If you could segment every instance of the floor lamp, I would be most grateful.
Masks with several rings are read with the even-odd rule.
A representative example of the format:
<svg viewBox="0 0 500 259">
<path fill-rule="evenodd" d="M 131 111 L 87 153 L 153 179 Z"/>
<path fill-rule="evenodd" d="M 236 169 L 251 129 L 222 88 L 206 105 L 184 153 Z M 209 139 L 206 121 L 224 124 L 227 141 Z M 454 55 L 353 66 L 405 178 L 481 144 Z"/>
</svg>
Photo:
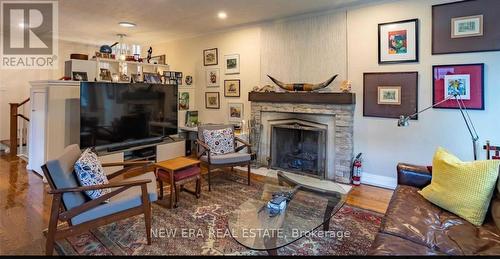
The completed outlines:
<svg viewBox="0 0 500 259">
<path fill-rule="evenodd" d="M 456 91 L 454 94 L 449 96 L 443 100 L 411 115 L 407 116 L 401 115 L 398 121 L 398 127 L 405 127 L 409 126 L 409 120 L 414 117 L 421 113 L 426 111 L 451 99 L 455 99 L 457 103 L 463 119 L 471 136 L 473 147 L 474 160 L 477 160 L 477 142 L 479 138 L 473 123 L 470 117 L 466 107 L 463 101 L 459 96 L 459 95 Z"/>
</svg>

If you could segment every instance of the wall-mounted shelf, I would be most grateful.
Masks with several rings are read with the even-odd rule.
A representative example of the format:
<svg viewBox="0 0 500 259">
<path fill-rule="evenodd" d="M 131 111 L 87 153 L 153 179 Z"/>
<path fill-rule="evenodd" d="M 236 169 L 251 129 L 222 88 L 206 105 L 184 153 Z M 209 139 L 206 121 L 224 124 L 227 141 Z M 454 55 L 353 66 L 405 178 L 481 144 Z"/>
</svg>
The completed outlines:
<svg viewBox="0 0 500 259">
<path fill-rule="evenodd" d="M 100 80 L 99 76 L 101 68 L 109 69 L 111 74 L 118 74 L 116 75 L 125 74 L 131 79 L 132 74 L 157 73 L 163 74 L 163 71 L 167 71 L 170 70 L 168 65 L 144 63 L 131 61 L 125 61 L 112 59 L 98 58 L 94 58 L 90 60 L 80 60 L 72 59 L 65 62 L 65 76 L 72 78 L 73 72 L 86 72 L 88 81 Z"/>
<path fill-rule="evenodd" d="M 345 93 L 323 92 L 250 92 L 248 100 L 252 102 L 263 102 L 286 103 L 296 103 L 319 104 L 333 104 L 342 105 L 355 104 L 356 100 L 355 93 Z"/>
</svg>

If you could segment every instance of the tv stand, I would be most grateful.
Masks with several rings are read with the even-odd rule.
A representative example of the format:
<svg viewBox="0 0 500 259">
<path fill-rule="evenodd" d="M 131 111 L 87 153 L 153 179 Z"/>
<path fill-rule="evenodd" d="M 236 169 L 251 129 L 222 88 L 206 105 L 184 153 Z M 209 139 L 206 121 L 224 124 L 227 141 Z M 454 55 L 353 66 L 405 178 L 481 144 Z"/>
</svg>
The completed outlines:
<svg viewBox="0 0 500 259">
<path fill-rule="evenodd" d="M 157 138 L 159 139 L 151 139 L 138 142 L 137 141 L 133 142 L 125 143 L 115 146 L 113 146 L 106 148 L 107 153 L 108 152 L 112 152 L 125 150 L 136 147 L 140 147 L 148 145 L 153 144 L 164 142 L 163 139 Z M 170 137 L 169 138 L 170 140 L 175 142 L 176 141 L 174 138 Z"/>
<path fill-rule="evenodd" d="M 173 141 L 175 141 L 175 139 L 170 136 L 166 136 L 161 139 L 165 140 L 163 139 L 169 139 Z"/>
</svg>

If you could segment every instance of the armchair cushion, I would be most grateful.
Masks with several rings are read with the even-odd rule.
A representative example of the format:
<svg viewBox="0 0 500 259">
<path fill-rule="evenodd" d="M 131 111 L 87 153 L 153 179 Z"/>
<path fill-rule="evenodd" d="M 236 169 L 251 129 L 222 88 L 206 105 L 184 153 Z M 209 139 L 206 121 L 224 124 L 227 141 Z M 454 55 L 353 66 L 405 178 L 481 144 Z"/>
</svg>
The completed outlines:
<svg viewBox="0 0 500 259">
<path fill-rule="evenodd" d="M 81 152 L 78 145 L 71 145 L 66 147 L 62 155 L 53 160 L 48 161 L 46 164 L 47 169 L 46 176 L 49 177 L 54 184 L 56 189 L 71 188 L 79 187 L 78 181 L 74 173 L 74 165 L 80 156 Z M 70 193 L 64 193 L 62 197 L 63 203 L 66 209 L 69 210 L 82 204 L 86 202 L 88 198 L 84 194 L 80 192 L 72 192 Z"/>
<path fill-rule="evenodd" d="M 204 130 L 203 135 L 206 143 L 210 148 L 211 155 L 215 156 L 222 155 L 235 152 L 234 134 L 232 128 L 224 128 L 226 129 L 210 130 Z"/>
<path fill-rule="evenodd" d="M 75 172 L 81 186 L 89 186 L 107 184 L 109 183 L 101 164 L 96 154 L 91 151 L 90 149 L 86 149 L 81 155 L 74 165 Z M 99 189 L 97 190 L 93 190 L 85 191 L 87 196 L 92 199 L 96 199 L 112 191 L 108 189 Z"/>
<path fill-rule="evenodd" d="M 92 220 L 106 216 L 126 210 L 132 208 L 142 205 L 142 201 L 141 196 L 142 194 L 140 186 L 134 186 L 125 191 L 118 194 L 110 198 L 108 203 L 104 203 L 101 205 L 78 215 L 71 219 L 72 224 L 76 225 Z M 153 202 L 157 200 L 156 185 L 156 180 L 155 176 L 153 172 L 149 172 L 135 177 L 127 178 L 122 181 L 130 181 L 148 179 L 152 181 L 147 184 L 147 189 L 149 197 L 150 202 Z"/>
<path fill-rule="evenodd" d="M 211 156 L 211 164 L 230 164 L 247 162 L 251 160 L 251 155 L 247 153 L 231 153 L 227 154 L 214 156 Z M 207 156 L 203 156 L 199 159 L 204 162 L 208 162 L 208 158 Z"/>
</svg>

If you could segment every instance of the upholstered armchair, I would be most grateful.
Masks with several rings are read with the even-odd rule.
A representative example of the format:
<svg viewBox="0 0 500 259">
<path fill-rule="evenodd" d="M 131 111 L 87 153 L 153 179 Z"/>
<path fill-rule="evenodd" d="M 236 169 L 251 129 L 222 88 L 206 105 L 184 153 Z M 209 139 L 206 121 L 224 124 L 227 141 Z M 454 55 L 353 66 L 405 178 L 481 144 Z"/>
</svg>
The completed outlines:
<svg viewBox="0 0 500 259">
<path fill-rule="evenodd" d="M 146 161 L 142 162 L 131 162 L 103 164 L 103 167 L 110 166 L 124 166 L 124 168 L 107 176 L 109 184 L 79 187 L 78 181 L 74 173 L 74 165 L 82 153 L 78 145 L 71 145 L 66 148 L 61 156 L 56 159 L 47 162 L 42 169 L 50 187 L 48 193 L 53 195 L 46 245 L 46 254 L 52 256 L 55 240 L 78 234 L 106 224 L 137 215 L 144 214 L 146 229 L 147 243 L 151 245 L 151 202 L 157 201 L 156 182 L 153 165 Z M 110 188 L 111 192 L 91 201 L 85 194 L 84 191 L 101 189 Z M 126 179 L 123 177 L 125 173 L 137 175 Z M 58 226 L 58 221 L 67 222 L 67 226 Z M 116 180 L 122 178 L 126 180 Z"/>
<path fill-rule="evenodd" d="M 212 155 L 209 145 L 206 142 L 203 134 L 204 130 L 217 130 L 229 128 L 232 128 L 234 133 L 234 125 L 204 125 L 202 126 L 198 126 L 198 138 L 196 142 L 197 146 L 196 150 L 198 159 L 208 168 L 208 177 L 209 191 L 211 191 L 211 173 L 212 169 L 230 167 L 232 171 L 234 166 L 247 166 L 248 181 L 248 185 L 250 185 L 250 175 L 251 153 L 251 145 L 243 140 L 235 136 L 234 141 L 235 152 L 221 155 Z M 246 148 L 248 152 L 239 152 Z"/>
</svg>

